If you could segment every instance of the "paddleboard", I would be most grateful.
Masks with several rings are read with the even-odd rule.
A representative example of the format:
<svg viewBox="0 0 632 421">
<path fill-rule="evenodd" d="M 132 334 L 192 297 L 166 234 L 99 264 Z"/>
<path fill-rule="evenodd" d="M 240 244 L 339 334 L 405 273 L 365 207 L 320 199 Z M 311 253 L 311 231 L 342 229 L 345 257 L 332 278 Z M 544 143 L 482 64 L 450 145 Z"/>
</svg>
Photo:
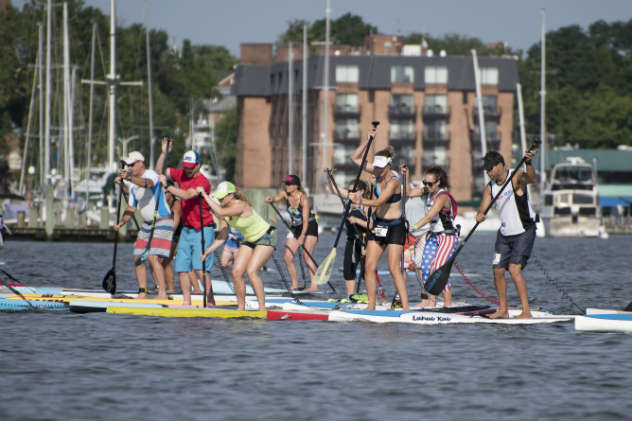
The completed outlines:
<svg viewBox="0 0 632 421">
<path fill-rule="evenodd" d="M 322 320 L 328 320 L 329 315 L 329 311 L 314 311 L 308 312 L 294 311 L 272 310 L 268 310 L 266 313 L 266 320 L 271 321 L 299 321 Z"/>
<path fill-rule="evenodd" d="M 588 314 L 584 316 L 575 316 L 575 329 L 579 331 L 606 332 L 632 332 L 632 312 L 616 312 L 618 313 L 600 314 Z"/>
<path fill-rule="evenodd" d="M 470 315 L 443 313 L 436 312 L 400 311 L 395 310 L 389 311 L 355 310 L 342 311 L 342 310 L 331 311 L 328 321 L 364 321 L 378 323 L 407 323 L 423 325 L 430 325 L 464 323 L 522 325 L 548 323 L 569 322 L 575 317 L 571 315 L 553 315 L 547 312 L 537 311 L 532 311 L 533 318 L 527 319 L 520 319 L 514 318 L 521 312 L 518 310 L 510 310 L 510 318 L 506 319 L 492 319 L 477 315 Z"/>
<path fill-rule="evenodd" d="M 36 301 L 49 301 L 65 303 L 69 303 L 70 301 L 100 301 L 110 303 L 140 303 L 163 304 L 182 305 L 183 301 L 180 299 L 167 300 L 159 299 L 146 299 L 124 298 L 101 298 L 96 300 L 92 297 L 89 297 L 77 295 L 42 294 L 23 294 L 26 299 Z M 218 306 L 226 306 L 235 305 L 237 301 L 216 301 Z M 203 301 L 201 296 L 192 296 L 192 304 L 197 305 L 201 305 Z M 21 300 L 21 297 L 17 295 L 7 297 L 8 300 Z"/>
<path fill-rule="evenodd" d="M 263 319 L 266 315 L 266 311 L 240 311 L 232 309 L 200 308 L 147 308 L 131 307 L 109 306 L 106 312 L 112 314 L 142 315 L 145 316 L 171 317 L 190 318 L 196 318 L 200 317 L 207 318 L 234 318 Z"/>
</svg>

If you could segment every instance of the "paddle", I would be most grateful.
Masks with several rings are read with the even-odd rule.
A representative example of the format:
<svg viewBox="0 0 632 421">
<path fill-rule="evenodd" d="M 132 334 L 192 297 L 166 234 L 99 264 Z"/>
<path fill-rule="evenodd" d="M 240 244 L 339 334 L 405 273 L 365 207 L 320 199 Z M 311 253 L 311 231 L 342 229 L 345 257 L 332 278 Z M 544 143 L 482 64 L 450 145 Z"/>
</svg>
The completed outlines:
<svg viewBox="0 0 632 421">
<path fill-rule="evenodd" d="M 155 230 L 156 223 L 158 216 L 158 211 L 162 192 L 163 188 L 159 181 L 157 184 L 158 190 L 156 197 L 155 203 L 154 214 L 150 233 L 145 249 L 140 257 L 135 261 L 135 265 L 138 266 L 142 264 L 147 260 L 151 246 L 151 242 L 153 238 Z M 168 159 L 169 148 L 171 140 L 168 136 L 164 161 L 166 166 L 166 163 Z"/>
<path fill-rule="evenodd" d="M 350 209 L 351 201 L 347 201 L 343 213 L 336 238 L 331 251 L 319 267 L 314 277 L 313 282 L 317 285 L 328 283 L 331 276 L 332 270 L 336 255 L 336 249 L 343 230 L 344 223 L 347 218 Z M 352 192 L 356 191 L 363 170 L 364 170 L 371 145 L 374 139 L 374 136 L 370 136 L 363 155 L 362 161 L 353 185 Z M 373 121 L 372 124 L 375 130 L 379 124 L 379 121 Z"/>
<path fill-rule="evenodd" d="M 116 265 L 117 251 L 119 234 L 117 229 L 115 232 L 114 244 L 113 257 L 112 268 L 107 273 L 104 278 L 102 282 L 102 286 L 104 290 L 112 295 L 116 293 L 116 276 L 115 271 Z M 122 184 L 119 188 L 118 202 L 117 206 L 116 221 L 117 225 L 120 221 L 120 214 L 123 189 Z"/>
<path fill-rule="evenodd" d="M 287 222 L 285 220 L 281 214 L 278 209 L 273 203 L 269 203 L 280 219 L 290 232 L 292 232 L 291 228 Z M 299 245 L 299 246 L 310 259 L 317 268 L 319 267 L 318 263 L 315 260 L 311 254 L 305 249 L 303 245 Z M 332 284 L 328 282 L 327 283 L 334 293 L 336 291 Z"/>
<path fill-rule="evenodd" d="M 458 254 L 463 248 L 480 223 L 481 222 L 476 222 L 476 223 L 463 241 L 458 246 L 454 253 L 447 262 L 429 276 L 424 285 L 425 290 L 431 294 L 436 295 L 442 292 L 449 279 L 450 272 L 453 264 Z M 498 198 L 503 192 L 506 187 L 511 181 L 517 172 L 518 171 L 513 171 L 510 177 L 502 186 L 498 193 L 492 200 L 483 213 L 485 216 Z M 526 160 L 526 156 L 525 155 L 516 167 L 516 169 L 520 168 Z M 531 150 L 537 147 L 540 142 L 535 140 L 530 149 Z"/>
<path fill-rule="evenodd" d="M 204 231 L 203 208 L 202 209 L 203 203 L 203 199 L 201 194 L 198 195 L 199 203 L 200 214 L 201 232 L 201 249 L 204 253 L 205 242 Z M 202 279 L 204 291 L 203 307 L 206 307 L 207 303 L 207 285 L 206 281 L 205 258 L 202 262 Z M 213 296 L 212 285 L 209 278 L 210 295 Z M 213 299 L 213 305 L 215 304 Z"/>
<path fill-rule="evenodd" d="M 31 310 L 35 311 L 36 309 L 31 302 L 26 299 L 24 295 L 12 286 L 7 283 L 3 282 L 5 281 L 0 280 L 0 283 L 4 285 L 10 290 L 17 295 L 23 300 L 27 303 Z M 4 270 L 0 269 L 0 271 L 13 281 L 21 284 L 21 282 L 19 281 L 10 274 Z"/>
</svg>

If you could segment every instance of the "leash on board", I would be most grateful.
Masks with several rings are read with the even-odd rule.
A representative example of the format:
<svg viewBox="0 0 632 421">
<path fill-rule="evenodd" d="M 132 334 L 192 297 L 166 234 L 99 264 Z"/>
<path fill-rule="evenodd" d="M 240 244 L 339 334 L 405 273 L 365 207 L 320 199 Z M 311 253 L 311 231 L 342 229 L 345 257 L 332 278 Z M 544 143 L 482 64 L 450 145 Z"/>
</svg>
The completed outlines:
<svg viewBox="0 0 632 421">
<path fill-rule="evenodd" d="M 467 284 L 481 297 L 496 305 L 497 305 L 501 304 L 496 300 L 488 296 L 478 289 L 469 279 L 462 270 L 459 265 L 455 262 L 454 266 L 455 266 Z"/>
<path fill-rule="evenodd" d="M 567 299 L 570 303 L 580 311 L 580 314 L 585 314 L 586 312 L 585 308 L 577 304 L 563 287 L 556 280 L 551 277 L 545 268 L 540 262 L 534 252 L 533 257 L 533 261 L 536 266 L 544 273 L 545 279 L 555 287 L 563 298 Z"/>
</svg>

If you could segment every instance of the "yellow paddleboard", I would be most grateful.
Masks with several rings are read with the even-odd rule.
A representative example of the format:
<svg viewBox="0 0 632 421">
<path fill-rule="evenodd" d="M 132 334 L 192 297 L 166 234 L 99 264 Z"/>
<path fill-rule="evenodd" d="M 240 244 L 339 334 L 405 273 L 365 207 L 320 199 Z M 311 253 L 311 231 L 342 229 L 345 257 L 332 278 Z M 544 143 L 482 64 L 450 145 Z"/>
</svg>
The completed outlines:
<svg viewBox="0 0 632 421">
<path fill-rule="evenodd" d="M 172 317 L 185 317 L 189 318 L 194 317 L 221 318 L 240 318 L 263 319 L 266 315 L 267 311 L 242 311 L 227 309 L 203 308 L 142 308 L 109 306 L 106 313 L 119 314 L 142 315 L 149 316 Z"/>
<path fill-rule="evenodd" d="M 144 303 L 159 304 L 182 305 L 184 300 L 178 299 L 165 300 L 163 299 L 138 299 L 132 298 L 128 299 L 122 298 L 99 298 L 77 295 L 42 294 L 22 294 L 26 299 L 36 301 L 51 301 L 68 303 L 71 301 L 94 301 L 112 303 Z M 220 301 L 215 304 L 221 306 L 227 306 L 236 305 L 236 301 Z M 197 305 L 202 305 L 202 299 L 198 297 L 192 297 L 192 304 Z M 23 300 L 19 295 L 13 295 L 5 298 Z"/>
</svg>

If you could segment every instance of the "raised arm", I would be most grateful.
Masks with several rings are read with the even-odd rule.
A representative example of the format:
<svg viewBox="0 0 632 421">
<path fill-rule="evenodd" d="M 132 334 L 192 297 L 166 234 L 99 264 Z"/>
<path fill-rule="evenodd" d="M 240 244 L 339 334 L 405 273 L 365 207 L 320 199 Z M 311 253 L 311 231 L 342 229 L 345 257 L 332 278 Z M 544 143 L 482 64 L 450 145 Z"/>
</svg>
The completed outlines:
<svg viewBox="0 0 632 421">
<path fill-rule="evenodd" d="M 210 197 L 204 190 L 202 187 L 197 187 L 196 194 L 201 194 L 203 198 L 207 203 L 211 209 L 212 212 L 220 219 L 226 217 L 230 217 L 240 215 L 245 211 L 246 203 L 242 201 L 232 201 L 227 207 L 223 207 L 218 204 L 213 200 Z"/>
<path fill-rule="evenodd" d="M 369 140 L 371 137 L 375 137 L 377 131 L 376 127 L 372 127 L 369 131 L 369 135 L 368 135 L 366 143 L 362 143 L 356 148 L 352 154 L 351 158 L 354 163 L 359 167 L 360 167 L 362 163 L 362 159 Z M 370 160 L 368 158 L 364 169 L 369 172 L 373 171 L 373 166 Z"/>
<path fill-rule="evenodd" d="M 287 196 L 284 190 L 280 190 L 275 196 L 269 196 L 264 199 L 265 202 L 268 203 L 275 203 L 287 197 Z"/>
<path fill-rule="evenodd" d="M 161 153 L 158 158 L 155 165 L 155 170 L 158 174 L 162 174 L 164 169 L 165 175 L 170 175 L 166 171 L 165 164 L 165 160 L 167 149 L 167 144 L 169 144 L 169 151 L 170 153 L 173 147 L 170 137 L 164 136 L 162 139 L 162 144 Z"/>
</svg>

